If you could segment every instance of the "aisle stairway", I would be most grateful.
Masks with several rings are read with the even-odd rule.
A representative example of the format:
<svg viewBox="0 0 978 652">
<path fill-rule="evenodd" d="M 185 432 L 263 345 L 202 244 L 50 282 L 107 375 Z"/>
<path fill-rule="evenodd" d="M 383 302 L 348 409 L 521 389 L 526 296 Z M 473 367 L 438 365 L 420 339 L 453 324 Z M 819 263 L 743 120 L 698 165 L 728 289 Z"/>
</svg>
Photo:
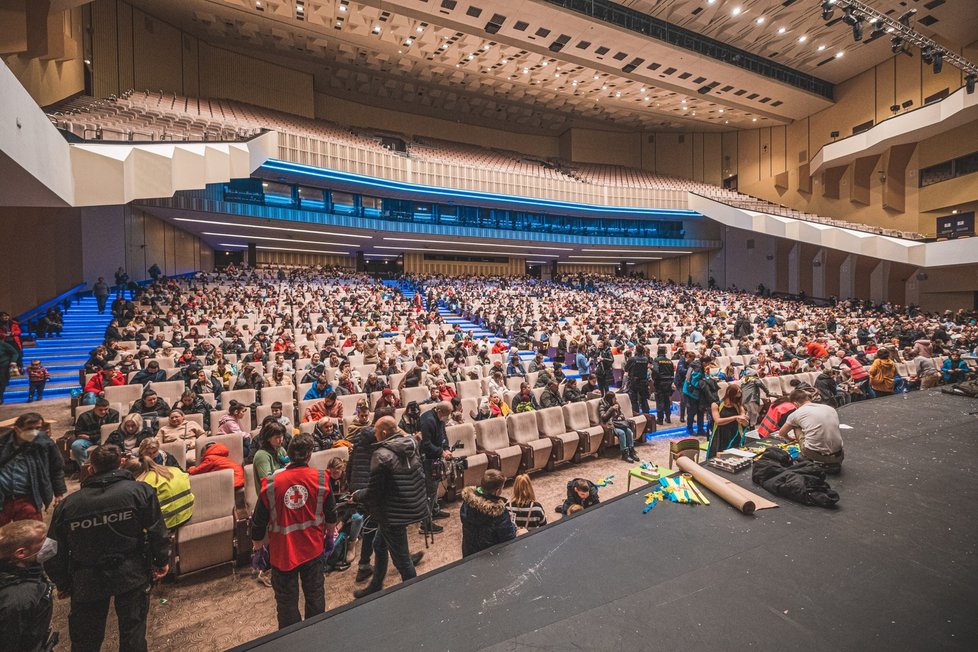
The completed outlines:
<svg viewBox="0 0 978 652">
<path fill-rule="evenodd" d="M 90 351 L 102 343 L 104 332 L 112 317 L 107 308 L 105 315 L 98 315 L 95 297 L 86 297 L 73 304 L 64 316 L 64 327 L 61 338 L 38 339 L 35 345 L 27 345 L 24 349 L 24 367 L 29 366 L 31 359 L 40 359 L 52 376 L 44 391 L 44 398 L 68 397 L 73 389 L 79 388 L 79 372 L 88 358 Z M 28 386 L 27 375 L 12 377 L 4 397 L 4 403 L 22 403 L 28 400 Z"/>
</svg>

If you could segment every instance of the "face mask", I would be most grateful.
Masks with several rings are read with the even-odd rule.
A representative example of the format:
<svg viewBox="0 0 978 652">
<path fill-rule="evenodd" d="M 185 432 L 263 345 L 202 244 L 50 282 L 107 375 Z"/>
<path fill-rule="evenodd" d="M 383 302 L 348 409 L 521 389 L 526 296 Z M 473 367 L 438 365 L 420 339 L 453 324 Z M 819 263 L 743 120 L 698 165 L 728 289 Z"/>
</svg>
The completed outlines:
<svg viewBox="0 0 978 652">
<path fill-rule="evenodd" d="M 36 557 L 38 562 L 43 564 L 45 562 L 55 557 L 58 550 L 58 541 L 46 537 Z"/>
<path fill-rule="evenodd" d="M 38 429 L 31 429 L 19 433 L 20 438 L 29 443 L 33 443 L 42 431 Z"/>
</svg>

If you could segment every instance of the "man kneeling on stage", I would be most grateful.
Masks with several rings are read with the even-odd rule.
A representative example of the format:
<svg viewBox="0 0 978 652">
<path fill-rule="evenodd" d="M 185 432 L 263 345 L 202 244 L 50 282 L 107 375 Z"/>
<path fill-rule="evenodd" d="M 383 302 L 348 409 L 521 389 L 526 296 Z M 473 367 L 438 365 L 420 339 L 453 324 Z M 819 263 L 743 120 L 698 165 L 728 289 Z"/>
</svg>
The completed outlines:
<svg viewBox="0 0 978 652">
<path fill-rule="evenodd" d="M 782 438 L 797 439 L 801 456 L 823 466 L 827 474 L 838 474 L 841 470 L 841 464 L 844 458 L 843 444 L 837 410 L 828 405 L 811 402 L 811 396 L 806 390 L 794 389 L 788 399 L 798 408 L 789 415 L 779 432 Z"/>
</svg>

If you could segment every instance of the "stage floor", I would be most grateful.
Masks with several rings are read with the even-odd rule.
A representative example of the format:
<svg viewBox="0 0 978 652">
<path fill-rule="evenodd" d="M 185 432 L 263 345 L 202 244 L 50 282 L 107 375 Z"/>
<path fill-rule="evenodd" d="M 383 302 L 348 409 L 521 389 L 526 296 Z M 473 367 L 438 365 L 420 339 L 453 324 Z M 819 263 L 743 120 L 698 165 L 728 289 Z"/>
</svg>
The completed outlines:
<svg viewBox="0 0 978 652">
<path fill-rule="evenodd" d="M 245 645 L 239 649 L 336 650 L 638 650 L 651 648 L 685 650 L 917 650 L 978 649 L 978 525 L 976 521 L 978 481 L 978 401 L 928 391 L 853 404 L 840 411 L 847 454 L 842 475 L 828 480 L 842 497 L 836 510 L 800 506 L 751 485 L 748 470 L 732 477 L 743 486 L 775 500 L 781 507 L 744 516 L 710 493 L 708 507 L 662 503 L 643 516 L 644 490 L 640 489 L 567 520 L 357 603 Z"/>
</svg>

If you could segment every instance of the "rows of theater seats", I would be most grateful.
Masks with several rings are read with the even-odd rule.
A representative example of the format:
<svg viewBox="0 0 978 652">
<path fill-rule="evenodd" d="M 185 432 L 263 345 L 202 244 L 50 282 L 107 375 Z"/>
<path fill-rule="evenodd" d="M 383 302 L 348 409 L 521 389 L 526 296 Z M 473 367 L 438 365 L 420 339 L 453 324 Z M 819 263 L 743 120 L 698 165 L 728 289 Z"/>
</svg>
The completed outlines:
<svg viewBox="0 0 978 652">
<path fill-rule="evenodd" d="M 121 96 L 100 100 L 88 97 L 77 97 L 56 106 L 47 114 L 56 126 L 86 140 L 125 141 L 198 141 L 247 139 L 266 129 L 313 138 L 374 152 L 390 153 L 378 136 L 329 123 L 232 101 L 191 98 L 170 93 L 143 91 L 129 91 Z M 876 227 L 810 214 L 706 183 L 659 175 L 643 170 L 623 166 L 539 161 L 518 153 L 425 137 L 404 138 L 407 145 L 407 156 L 418 160 L 562 181 L 567 181 L 618 188 L 641 188 L 692 192 L 739 208 L 834 226 L 906 239 L 922 239 L 922 234 Z"/>
</svg>

